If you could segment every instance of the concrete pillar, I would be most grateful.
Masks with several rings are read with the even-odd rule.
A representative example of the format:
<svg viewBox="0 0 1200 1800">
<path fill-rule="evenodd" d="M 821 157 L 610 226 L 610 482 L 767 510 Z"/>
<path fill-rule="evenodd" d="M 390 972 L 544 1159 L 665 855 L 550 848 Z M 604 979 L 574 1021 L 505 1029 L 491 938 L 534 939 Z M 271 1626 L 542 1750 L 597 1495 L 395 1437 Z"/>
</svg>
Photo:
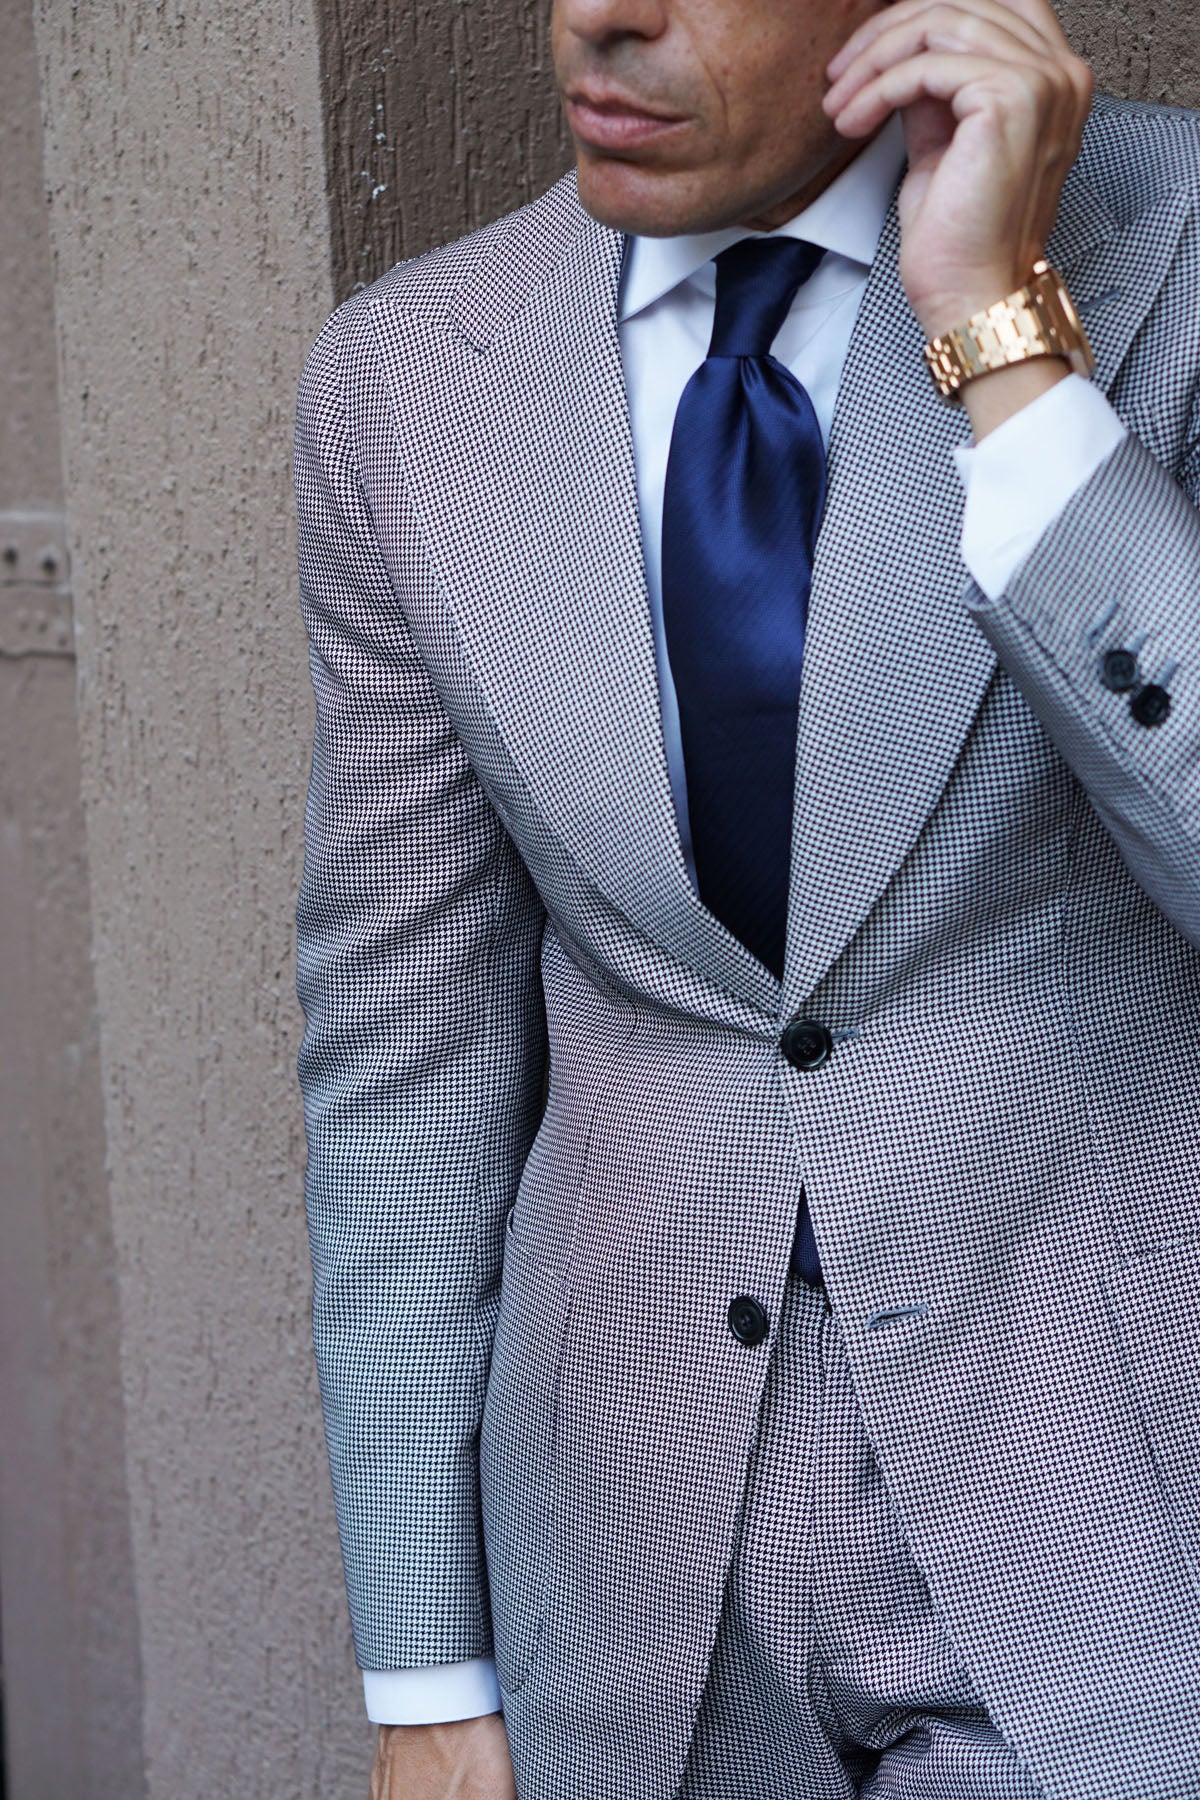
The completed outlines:
<svg viewBox="0 0 1200 1800">
<path fill-rule="evenodd" d="M 309 0 L 37 2 L 79 676 L 78 700 L 113 1228 L 119 1284 L 129 1510 L 141 1659 L 143 1749 L 148 1800 L 355 1795 L 365 1791 L 370 1739 L 351 1651 L 310 1336 L 311 1280 L 302 1204 L 302 1123 L 293 1065 L 301 1025 L 294 993 L 293 923 L 311 730 L 305 644 L 296 595 L 290 447 L 296 383 L 305 352 L 332 303 L 316 26 Z M 16 1796 L 28 1800 L 86 1791 L 65 1786 Z"/>
</svg>

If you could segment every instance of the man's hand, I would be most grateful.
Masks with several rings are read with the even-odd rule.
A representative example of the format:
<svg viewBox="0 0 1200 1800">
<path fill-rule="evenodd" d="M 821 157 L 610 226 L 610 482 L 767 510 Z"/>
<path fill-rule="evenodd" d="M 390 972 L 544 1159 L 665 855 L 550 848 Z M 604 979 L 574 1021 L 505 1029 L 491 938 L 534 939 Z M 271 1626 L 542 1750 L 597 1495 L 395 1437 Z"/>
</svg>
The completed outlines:
<svg viewBox="0 0 1200 1800">
<path fill-rule="evenodd" d="M 894 110 L 904 121 L 910 169 L 898 199 L 902 236 L 900 272 L 907 295 L 928 337 L 938 336 L 1026 284 L 1052 230 L 1064 181 L 1079 152 L 1095 82 L 1089 66 L 1073 54 L 1047 0 L 899 0 L 861 26 L 827 67 L 832 86 L 823 105 L 839 132 L 850 138 L 870 137 Z M 1017 366 L 969 385 L 965 394 L 978 435 L 984 415 L 1014 411 L 1068 373 L 1065 362 L 1049 361 Z"/>
<path fill-rule="evenodd" d="M 499 1712 L 480 1717 L 446 1724 L 379 1727 L 368 1800 L 515 1800 L 516 1791 L 503 1716 Z"/>
</svg>

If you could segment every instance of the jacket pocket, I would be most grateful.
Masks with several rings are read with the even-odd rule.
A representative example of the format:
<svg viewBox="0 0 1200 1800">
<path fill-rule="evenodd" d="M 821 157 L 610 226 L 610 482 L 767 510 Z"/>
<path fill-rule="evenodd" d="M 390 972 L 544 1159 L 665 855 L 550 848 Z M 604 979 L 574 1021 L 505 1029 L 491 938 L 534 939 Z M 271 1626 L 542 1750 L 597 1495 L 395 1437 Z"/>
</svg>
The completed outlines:
<svg viewBox="0 0 1200 1800">
<path fill-rule="evenodd" d="M 1145 1424 L 1157 1473 L 1193 1583 L 1200 1591 L 1200 1347 L 1200 1235 L 1140 1255 L 1108 1275 L 1105 1289 L 1130 1382 Z"/>
<path fill-rule="evenodd" d="M 525 1254 L 511 1230 L 506 1236 L 500 1305 L 480 1437 L 480 1465 L 483 1524 L 492 1606 L 496 1664 L 503 1690 L 513 1693 L 525 1679 L 543 1627 L 549 1594 L 556 1499 L 554 1479 L 562 1350 L 567 1318 L 567 1296 L 557 1275 Z"/>
</svg>

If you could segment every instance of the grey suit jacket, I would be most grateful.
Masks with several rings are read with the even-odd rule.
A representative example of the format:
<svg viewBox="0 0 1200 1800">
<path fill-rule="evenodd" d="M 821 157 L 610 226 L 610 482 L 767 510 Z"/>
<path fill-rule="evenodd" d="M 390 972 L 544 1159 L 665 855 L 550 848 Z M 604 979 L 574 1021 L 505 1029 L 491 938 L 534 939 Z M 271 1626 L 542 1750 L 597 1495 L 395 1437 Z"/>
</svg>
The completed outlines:
<svg viewBox="0 0 1200 1800">
<path fill-rule="evenodd" d="M 829 501 L 815 568 L 800 718 L 788 952 L 782 987 L 699 903 L 683 866 L 665 763 L 614 307 L 623 239 L 585 215 L 570 175 L 531 205 L 391 273 L 338 308 L 311 351 L 301 384 L 296 445 L 301 585 L 318 711 L 298 933 L 315 1342 L 355 1643 L 363 1667 L 413 1666 L 495 1651 L 523 1794 L 666 1797 L 678 1780 L 714 1634 L 770 1347 L 747 1351 L 725 1325 L 730 1297 L 753 1293 L 777 1320 L 802 1184 L 870 1433 L 915 1554 L 992 1714 L 1054 1796 L 1200 1794 L 1200 1227 L 1197 1104 L 1200 1086 L 1200 119 L 1100 101 L 1049 248 L 1086 316 L 1104 387 L 1135 434 L 1075 499 L 995 606 L 966 580 L 958 548 L 963 503 L 951 454 L 968 424 L 934 395 L 898 276 L 894 207 L 858 321 L 832 430 Z M 1168 720 L 1148 728 L 1098 678 L 1101 655 L 1127 647 L 1173 698 Z M 820 1072 L 795 1072 L 778 1054 L 781 1025 L 798 1013 L 827 1023 L 837 1048 Z"/>
</svg>

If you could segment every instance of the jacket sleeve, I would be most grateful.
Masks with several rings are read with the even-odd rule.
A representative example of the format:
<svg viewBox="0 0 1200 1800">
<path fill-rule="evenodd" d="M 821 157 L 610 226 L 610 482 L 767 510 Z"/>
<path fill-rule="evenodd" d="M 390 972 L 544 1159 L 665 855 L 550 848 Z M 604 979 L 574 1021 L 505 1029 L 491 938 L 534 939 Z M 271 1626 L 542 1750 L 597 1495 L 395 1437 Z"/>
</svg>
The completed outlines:
<svg viewBox="0 0 1200 1800">
<path fill-rule="evenodd" d="M 308 357 L 299 388 L 295 444 L 300 591 L 317 709 L 306 817 L 306 853 L 297 913 L 298 991 L 307 1021 L 298 1062 L 307 1136 L 306 1206 L 312 1263 L 314 1345 L 356 1656 L 361 1668 L 391 1669 L 471 1659 L 492 1650 L 479 1505 L 477 1444 L 498 1298 L 503 1224 L 537 1125 L 546 1052 L 538 962 L 544 915 L 527 873 L 473 774 L 409 633 L 371 524 L 342 407 L 339 343 L 347 303 L 327 324 Z"/>
<path fill-rule="evenodd" d="M 1001 600 L 990 602 L 974 582 L 967 603 L 1004 666 L 1083 785 L 1135 880 L 1183 935 L 1200 947 L 1200 537 L 1198 432 L 1177 481 L 1133 434 L 1126 438 L 1070 502 L 1015 575 Z M 1129 686 L 1129 665 L 1111 654 L 1119 650 L 1136 657 L 1135 685 Z"/>
</svg>

